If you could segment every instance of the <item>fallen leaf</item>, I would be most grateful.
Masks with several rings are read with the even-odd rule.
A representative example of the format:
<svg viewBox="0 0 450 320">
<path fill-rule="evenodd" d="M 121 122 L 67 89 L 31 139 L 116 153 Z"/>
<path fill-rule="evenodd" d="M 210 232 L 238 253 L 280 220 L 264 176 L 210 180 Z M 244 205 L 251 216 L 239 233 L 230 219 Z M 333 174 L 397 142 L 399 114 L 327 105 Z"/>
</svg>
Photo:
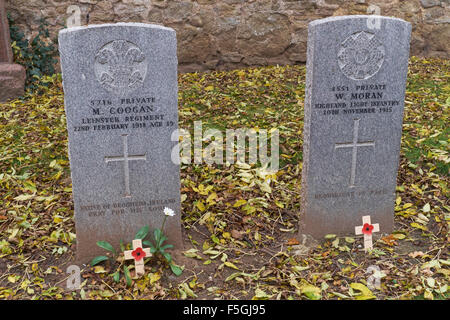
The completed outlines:
<svg viewBox="0 0 450 320">
<path fill-rule="evenodd" d="M 407 255 L 413 258 L 420 257 L 424 255 L 425 254 L 421 251 L 415 251 L 410 253 Z"/>
<path fill-rule="evenodd" d="M 241 199 L 239 200 L 238 200 L 234 203 L 233 207 L 238 207 L 243 205 L 247 203 L 247 200 Z"/>
<path fill-rule="evenodd" d="M 197 254 L 198 250 L 193 248 L 191 249 L 190 249 L 182 253 L 186 256 L 186 257 L 200 259 L 198 260 L 203 260 L 203 259 L 198 253 Z"/>
<path fill-rule="evenodd" d="M 305 295 L 307 297 L 312 300 L 317 300 L 321 298 L 321 289 L 315 286 L 307 284 L 303 285 L 302 284 L 299 288 L 301 293 Z"/>
<path fill-rule="evenodd" d="M 234 229 L 231 232 L 231 236 L 234 238 L 239 240 L 243 238 L 245 233 L 243 231 L 239 231 Z"/>
<path fill-rule="evenodd" d="M 99 273 L 105 273 L 107 272 L 104 268 L 103 266 L 95 266 L 94 268 L 94 272 L 98 274 Z"/>
<path fill-rule="evenodd" d="M 24 201 L 29 200 L 35 196 L 33 194 L 29 195 L 31 194 L 23 194 L 21 195 L 20 195 L 14 198 L 14 200 L 20 201 Z"/>
<path fill-rule="evenodd" d="M 381 238 L 381 242 L 382 241 L 386 244 L 390 246 L 398 245 L 397 244 L 395 240 L 397 239 L 392 235 L 393 234 L 386 236 Z"/>
<path fill-rule="evenodd" d="M 161 278 L 161 274 L 160 274 L 156 272 L 156 273 L 151 274 L 150 279 L 150 284 L 152 284 L 156 282 Z"/>
<path fill-rule="evenodd" d="M 399 240 L 407 238 L 405 237 L 407 236 L 401 233 L 397 233 L 393 234 L 393 236 L 394 238 Z"/>
<path fill-rule="evenodd" d="M 237 267 L 232 263 L 228 261 L 226 261 L 224 262 L 225 266 L 226 266 L 233 269 L 238 270 L 240 269 Z"/>
<path fill-rule="evenodd" d="M 357 290 L 361 292 L 361 294 L 357 296 L 356 297 L 357 300 L 364 300 L 373 299 L 377 297 L 372 293 L 372 291 L 371 290 L 367 288 L 364 284 L 358 283 L 351 283 L 350 286 L 353 289 Z"/>
<path fill-rule="evenodd" d="M 270 298 L 271 296 L 272 295 L 268 295 L 266 292 L 259 288 L 255 289 L 255 296 L 251 299 L 254 300 L 266 300 Z"/>
</svg>

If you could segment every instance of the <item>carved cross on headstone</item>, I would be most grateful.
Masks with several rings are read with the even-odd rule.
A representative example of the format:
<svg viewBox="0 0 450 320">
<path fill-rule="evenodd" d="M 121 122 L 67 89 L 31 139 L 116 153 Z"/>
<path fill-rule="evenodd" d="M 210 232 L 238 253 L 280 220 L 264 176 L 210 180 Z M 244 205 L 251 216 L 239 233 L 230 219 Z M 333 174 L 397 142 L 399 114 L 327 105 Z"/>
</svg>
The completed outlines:
<svg viewBox="0 0 450 320">
<path fill-rule="evenodd" d="M 150 253 L 150 248 L 143 249 L 142 246 L 142 240 L 140 239 L 136 239 L 132 241 L 132 244 L 133 250 L 128 250 L 124 252 L 124 256 L 126 260 L 134 259 L 135 261 L 135 266 L 136 276 L 140 276 L 144 274 L 145 273 L 144 266 L 144 258 L 147 258 L 152 256 L 151 251 Z"/>
<path fill-rule="evenodd" d="M 138 160 L 146 160 L 146 155 L 129 155 L 128 152 L 128 134 L 122 134 L 123 142 L 123 148 L 124 152 L 123 156 L 109 156 L 105 157 L 105 161 L 106 163 L 111 162 L 123 161 L 124 170 L 125 192 L 124 197 L 131 197 L 130 184 L 129 161 Z"/>
<path fill-rule="evenodd" d="M 356 226 L 355 229 L 355 234 L 358 235 L 364 234 L 364 250 L 366 251 L 370 249 L 373 249 L 372 237 L 372 233 L 381 231 L 380 230 L 379 225 L 378 223 L 374 224 L 371 224 L 371 220 L 370 216 L 364 216 L 362 217 L 363 225 L 361 226 Z"/>
<path fill-rule="evenodd" d="M 355 188 L 356 171 L 357 161 L 357 151 L 358 147 L 365 147 L 369 146 L 374 147 L 375 145 L 374 141 L 372 141 L 358 142 L 359 127 L 359 123 L 360 119 L 354 119 L 353 137 L 353 141 L 350 143 L 336 143 L 335 145 L 335 149 L 346 148 L 352 148 L 352 161 L 351 166 L 350 183 L 349 187 L 353 188 L 354 186 Z"/>
</svg>

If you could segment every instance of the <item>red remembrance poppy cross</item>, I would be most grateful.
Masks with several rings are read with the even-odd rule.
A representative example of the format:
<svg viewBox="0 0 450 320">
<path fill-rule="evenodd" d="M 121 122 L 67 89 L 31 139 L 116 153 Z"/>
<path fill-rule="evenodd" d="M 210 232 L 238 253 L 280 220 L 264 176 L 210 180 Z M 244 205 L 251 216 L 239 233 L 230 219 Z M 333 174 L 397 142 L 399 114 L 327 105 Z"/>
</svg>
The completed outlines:
<svg viewBox="0 0 450 320">
<path fill-rule="evenodd" d="M 147 258 L 153 255 L 150 252 L 150 248 L 143 249 L 142 246 L 142 240 L 140 239 L 135 239 L 132 243 L 133 250 L 129 250 L 124 252 L 124 256 L 126 260 L 134 259 L 135 261 L 135 266 L 136 276 L 140 276 L 144 274 L 145 273 L 144 268 L 144 258 Z"/>
<path fill-rule="evenodd" d="M 364 234 L 364 250 L 366 251 L 369 249 L 373 249 L 372 237 L 372 233 L 374 232 L 378 232 L 380 231 L 379 224 L 371 224 L 371 220 L 370 216 L 364 216 L 362 217 L 363 225 L 361 226 L 356 226 L 355 229 L 355 234 L 358 235 Z"/>
</svg>

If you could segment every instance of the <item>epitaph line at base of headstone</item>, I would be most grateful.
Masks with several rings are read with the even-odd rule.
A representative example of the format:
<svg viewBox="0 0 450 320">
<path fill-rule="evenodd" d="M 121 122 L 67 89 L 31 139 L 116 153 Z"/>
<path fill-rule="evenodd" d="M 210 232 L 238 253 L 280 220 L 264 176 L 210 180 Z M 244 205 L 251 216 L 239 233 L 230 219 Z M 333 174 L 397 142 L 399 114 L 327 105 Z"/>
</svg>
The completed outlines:
<svg viewBox="0 0 450 320">
<path fill-rule="evenodd" d="M 381 224 L 384 232 L 392 232 L 393 224 L 395 191 L 399 157 L 411 28 L 410 24 L 400 19 L 377 16 L 339 16 L 314 21 L 309 24 L 308 33 L 307 66 L 304 131 L 301 215 L 299 233 L 319 238 L 327 234 L 353 234 L 355 222 L 368 215 Z M 378 18 L 377 28 L 370 22 Z"/>
<path fill-rule="evenodd" d="M 117 23 L 65 29 L 59 32 L 59 41 L 69 141 L 69 152 L 73 190 L 78 261 L 86 261 L 105 252 L 94 244 L 98 241 L 107 241 L 118 249 L 120 241 L 131 242 L 136 232 L 148 224 L 152 235 L 155 228 L 160 228 L 164 217 L 164 207 L 170 207 L 177 215 L 167 221 L 164 232 L 175 249 L 182 249 L 180 209 L 180 183 L 179 166 L 171 160 L 172 149 L 176 144 L 171 137 L 178 124 L 176 35 L 173 29 L 160 26 L 137 23 Z"/>
</svg>

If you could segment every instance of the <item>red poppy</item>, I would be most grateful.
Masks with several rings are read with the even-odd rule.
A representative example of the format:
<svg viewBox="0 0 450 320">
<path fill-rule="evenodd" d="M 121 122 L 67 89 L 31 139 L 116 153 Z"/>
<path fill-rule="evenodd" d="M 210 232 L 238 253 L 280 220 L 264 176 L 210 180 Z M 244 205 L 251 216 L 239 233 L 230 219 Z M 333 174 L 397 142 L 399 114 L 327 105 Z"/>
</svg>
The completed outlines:
<svg viewBox="0 0 450 320">
<path fill-rule="evenodd" d="M 132 255 L 136 261 L 139 261 L 146 256 L 146 253 L 141 249 L 143 248 L 139 247 L 138 248 L 131 252 Z"/>
<path fill-rule="evenodd" d="M 372 230 L 374 229 L 374 226 L 370 224 L 366 223 L 365 223 L 362 229 L 363 234 L 370 235 L 372 234 Z"/>
</svg>

